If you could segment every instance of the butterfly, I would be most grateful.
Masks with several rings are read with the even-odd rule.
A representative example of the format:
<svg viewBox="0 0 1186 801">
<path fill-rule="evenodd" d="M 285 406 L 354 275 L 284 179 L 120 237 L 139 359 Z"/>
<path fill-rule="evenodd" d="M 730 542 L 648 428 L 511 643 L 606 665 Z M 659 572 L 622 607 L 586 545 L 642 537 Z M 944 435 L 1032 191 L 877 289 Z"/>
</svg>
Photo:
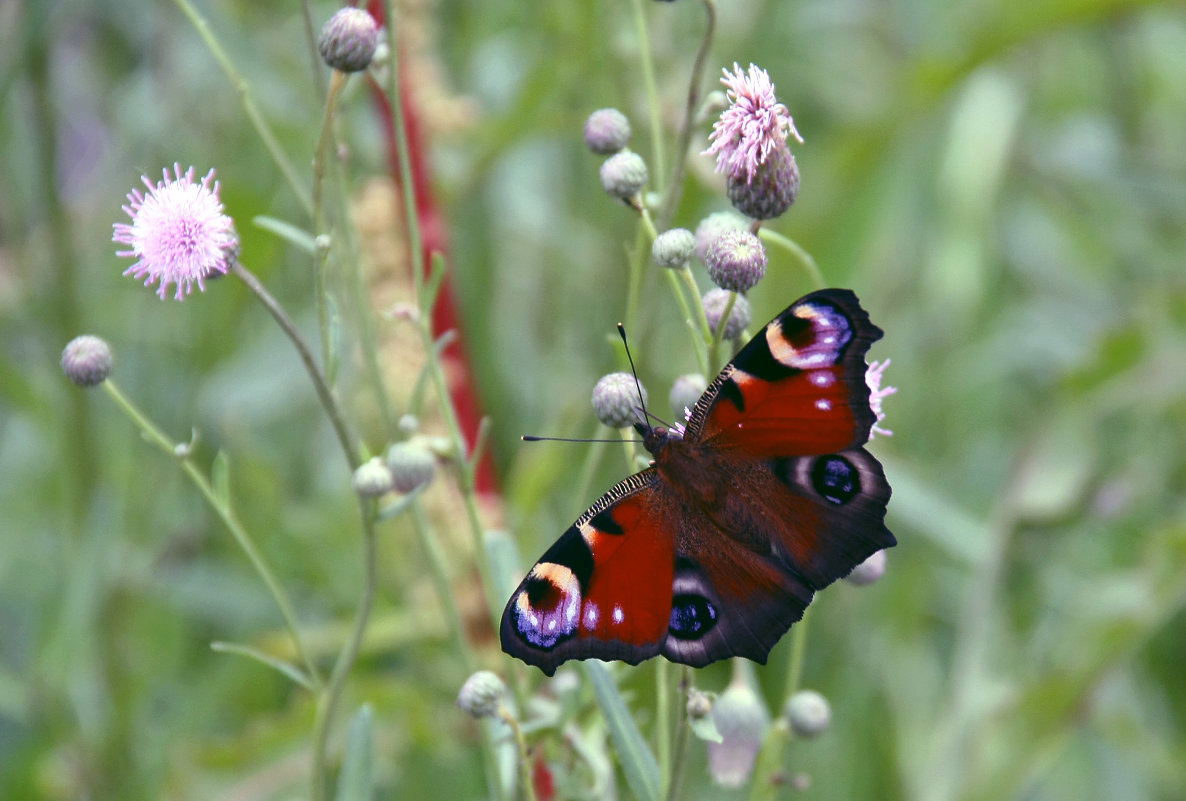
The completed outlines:
<svg viewBox="0 0 1186 801">
<path fill-rule="evenodd" d="M 891 492 L 881 464 L 863 448 L 875 419 L 865 378 L 867 349 L 882 335 L 849 289 L 824 289 L 799 298 L 769 323 L 727 364 L 699 399 L 683 427 L 652 426 L 645 421 L 634 424 L 652 458 L 651 466 L 619 482 L 582 514 L 541 557 L 511 596 L 500 624 L 502 650 L 551 675 L 566 660 L 592 658 L 637 663 L 658 655 L 695 667 L 737 655 L 764 664 L 772 647 L 803 614 L 815 592 L 842 577 L 875 552 L 897 543 L 883 522 Z"/>
</svg>

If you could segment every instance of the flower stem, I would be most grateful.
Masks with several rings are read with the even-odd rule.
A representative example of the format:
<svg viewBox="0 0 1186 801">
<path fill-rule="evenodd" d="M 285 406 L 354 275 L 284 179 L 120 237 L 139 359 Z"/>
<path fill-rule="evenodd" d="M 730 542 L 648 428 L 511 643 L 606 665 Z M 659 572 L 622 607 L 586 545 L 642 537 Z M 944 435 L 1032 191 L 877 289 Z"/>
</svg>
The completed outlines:
<svg viewBox="0 0 1186 801">
<path fill-rule="evenodd" d="M 227 527 L 273 596 L 310 683 L 316 688 L 320 688 L 321 678 L 303 644 L 290 601 L 248 532 L 236 517 L 228 499 L 221 498 L 207 478 L 192 461 L 188 453 L 179 456 L 178 446 L 129 399 L 122 392 L 112 379 L 103 382 L 103 388 L 141 431 L 145 439 L 179 461 L 183 470 Z"/>
<path fill-rule="evenodd" d="M 667 801 L 677 801 L 681 796 L 681 787 L 684 769 L 689 749 L 691 728 L 687 720 L 686 705 L 686 693 L 691 684 L 691 668 L 685 665 L 682 668 L 680 687 L 684 691 L 685 709 L 680 710 L 675 737 L 675 747 L 666 797 Z"/>
<path fill-rule="evenodd" d="M 809 252 L 793 240 L 766 227 L 762 227 L 757 233 L 760 238 L 773 245 L 777 245 L 796 259 L 814 284 L 816 289 L 821 289 L 828 286 L 816 262 Z"/>
<path fill-rule="evenodd" d="M 505 705 L 501 705 L 498 714 L 499 718 L 511 728 L 513 734 L 517 752 L 517 762 L 519 770 L 520 782 L 525 801 L 535 801 L 536 796 L 531 777 L 531 769 L 530 754 L 524 733 L 518 721 Z"/>
<path fill-rule="evenodd" d="M 705 33 L 691 71 L 685 109 L 678 137 L 678 143 L 674 156 L 672 171 L 658 218 L 658 227 L 664 231 L 671 225 L 682 193 L 684 176 L 693 128 L 693 119 L 699 102 L 700 88 L 704 66 L 715 31 L 716 14 L 715 5 L 712 0 L 703 0 L 707 18 Z"/>
<path fill-rule="evenodd" d="M 330 421 L 352 471 L 361 464 L 361 459 L 344 417 L 312 354 L 297 328 L 282 307 L 251 272 L 235 259 L 230 270 L 241 279 L 265 306 L 296 348 L 301 359 L 314 385 L 316 393 Z"/>
<path fill-rule="evenodd" d="M 328 94 L 325 102 L 321 129 L 315 149 L 312 168 L 313 177 L 312 204 L 313 225 L 315 236 L 326 234 L 327 228 L 323 201 L 328 147 L 332 138 L 332 123 L 338 99 L 348 76 L 335 69 L 332 73 Z M 335 354 L 332 348 L 329 311 L 327 249 L 316 242 L 313 251 L 315 296 L 322 353 L 322 368 L 331 379 L 335 372 Z"/>
<path fill-rule="evenodd" d="M 647 103 L 650 115 L 650 134 L 655 175 L 662 176 L 666 173 L 662 139 L 661 117 L 652 57 L 650 52 L 648 28 L 642 0 L 632 0 L 633 15 L 638 35 L 639 57 L 640 65 L 647 98 Z"/>
<path fill-rule="evenodd" d="M 302 182 L 297 172 L 287 157 L 256 103 L 249 84 L 235 66 L 204 18 L 189 0 L 173 0 L 179 9 L 189 20 L 221 67 L 239 96 L 245 112 L 277 166 L 285 177 L 305 211 L 311 215 L 313 206 L 309 191 Z"/>
<path fill-rule="evenodd" d="M 327 748 L 330 728 L 344 689 L 346 679 L 357 657 L 368 623 L 375 593 L 377 567 L 377 552 L 375 530 L 375 504 L 373 500 L 363 501 L 361 514 L 363 534 L 363 586 L 349 638 L 339 654 L 324 692 L 319 696 L 315 716 L 312 761 L 312 801 L 325 801 L 327 789 Z"/>
<path fill-rule="evenodd" d="M 711 367 L 715 368 L 719 361 L 719 349 L 723 339 L 724 333 L 728 327 L 728 322 L 737 299 L 738 295 L 736 292 L 730 291 L 728 300 L 722 313 L 716 331 L 712 332 L 710 347 L 710 357 Z"/>
</svg>

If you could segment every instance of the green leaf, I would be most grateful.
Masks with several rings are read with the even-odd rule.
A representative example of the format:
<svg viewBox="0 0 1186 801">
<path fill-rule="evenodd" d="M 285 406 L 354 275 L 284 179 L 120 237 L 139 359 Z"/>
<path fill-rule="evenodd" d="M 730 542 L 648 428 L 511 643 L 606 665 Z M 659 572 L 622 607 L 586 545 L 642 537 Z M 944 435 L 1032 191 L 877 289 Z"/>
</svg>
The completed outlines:
<svg viewBox="0 0 1186 801">
<path fill-rule="evenodd" d="M 314 250 L 314 236 L 308 231 L 290 223 L 276 218 L 264 215 L 260 215 L 253 218 L 253 223 L 256 227 L 274 234 L 278 237 L 312 256 Z"/>
<path fill-rule="evenodd" d="M 723 739 L 716 726 L 714 718 L 710 715 L 705 715 L 698 718 L 689 718 L 688 721 L 691 732 L 699 739 L 706 742 L 721 743 Z"/>
<path fill-rule="evenodd" d="M 661 791 L 661 780 L 657 760 L 647 745 L 629 712 L 605 664 L 595 660 L 588 660 L 581 663 L 586 675 L 592 685 L 607 725 L 627 782 L 635 796 L 642 801 L 658 801 Z"/>
<path fill-rule="evenodd" d="M 211 643 L 212 650 L 222 653 L 230 653 L 247 657 L 266 665 L 280 672 L 293 681 L 311 691 L 315 690 L 314 685 L 304 672 L 294 665 L 288 662 L 265 653 L 254 647 L 240 644 L 220 641 L 215 641 Z"/>
<path fill-rule="evenodd" d="M 372 761 L 373 763 L 372 711 L 369 704 L 363 704 L 353 717 L 348 728 L 341 770 L 339 775 L 335 801 L 370 801 L 374 795 Z"/>
</svg>

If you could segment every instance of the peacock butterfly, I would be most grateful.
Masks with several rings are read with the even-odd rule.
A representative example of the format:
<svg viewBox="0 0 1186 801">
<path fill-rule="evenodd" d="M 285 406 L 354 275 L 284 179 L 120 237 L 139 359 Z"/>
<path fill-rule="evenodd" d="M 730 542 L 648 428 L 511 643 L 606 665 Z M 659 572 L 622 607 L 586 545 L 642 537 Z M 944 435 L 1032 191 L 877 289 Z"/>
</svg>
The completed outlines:
<svg viewBox="0 0 1186 801">
<path fill-rule="evenodd" d="M 863 448 L 875 419 L 865 378 L 867 349 L 882 335 L 849 289 L 824 289 L 798 299 L 772 321 L 727 364 L 697 402 L 683 430 L 635 423 L 653 460 L 651 466 L 613 486 L 546 551 L 512 595 L 503 613 L 500 636 L 503 650 L 551 675 L 566 660 L 590 658 L 638 663 L 657 655 L 696 667 L 738 655 L 764 664 L 772 647 L 803 614 L 815 592 L 842 577 L 874 552 L 897 544 L 883 522 L 891 492 L 880 463 Z"/>
</svg>

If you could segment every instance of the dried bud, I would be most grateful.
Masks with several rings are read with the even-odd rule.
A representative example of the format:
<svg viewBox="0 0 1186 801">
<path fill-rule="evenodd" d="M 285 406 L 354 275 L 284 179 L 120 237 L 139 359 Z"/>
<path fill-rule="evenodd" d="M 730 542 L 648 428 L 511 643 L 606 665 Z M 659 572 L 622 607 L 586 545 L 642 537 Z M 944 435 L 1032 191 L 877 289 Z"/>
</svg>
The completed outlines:
<svg viewBox="0 0 1186 801">
<path fill-rule="evenodd" d="M 318 41 L 319 52 L 327 65 L 340 72 L 349 73 L 365 70 L 371 62 L 378 43 L 378 28 L 373 18 L 364 9 L 347 7 L 336 12 L 322 28 Z"/>
<path fill-rule="evenodd" d="M 609 155 L 620 151 L 627 146 L 631 135 L 631 127 L 628 118 L 619 110 L 612 108 L 604 108 L 593 112 L 586 120 L 584 128 L 584 138 L 587 145 L 593 152 L 602 155 Z"/>
<path fill-rule="evenodd" d="M 71 340 L 64 349 L 61 355 L 60 364 L 65 374 L 74 384 L 84 387 L 90 387 L 103 382 L 110 374 L 113 364 L 113 357 L 108 343 L 99 337 L 88 335 L 82 335 Z"/>
</svg>

